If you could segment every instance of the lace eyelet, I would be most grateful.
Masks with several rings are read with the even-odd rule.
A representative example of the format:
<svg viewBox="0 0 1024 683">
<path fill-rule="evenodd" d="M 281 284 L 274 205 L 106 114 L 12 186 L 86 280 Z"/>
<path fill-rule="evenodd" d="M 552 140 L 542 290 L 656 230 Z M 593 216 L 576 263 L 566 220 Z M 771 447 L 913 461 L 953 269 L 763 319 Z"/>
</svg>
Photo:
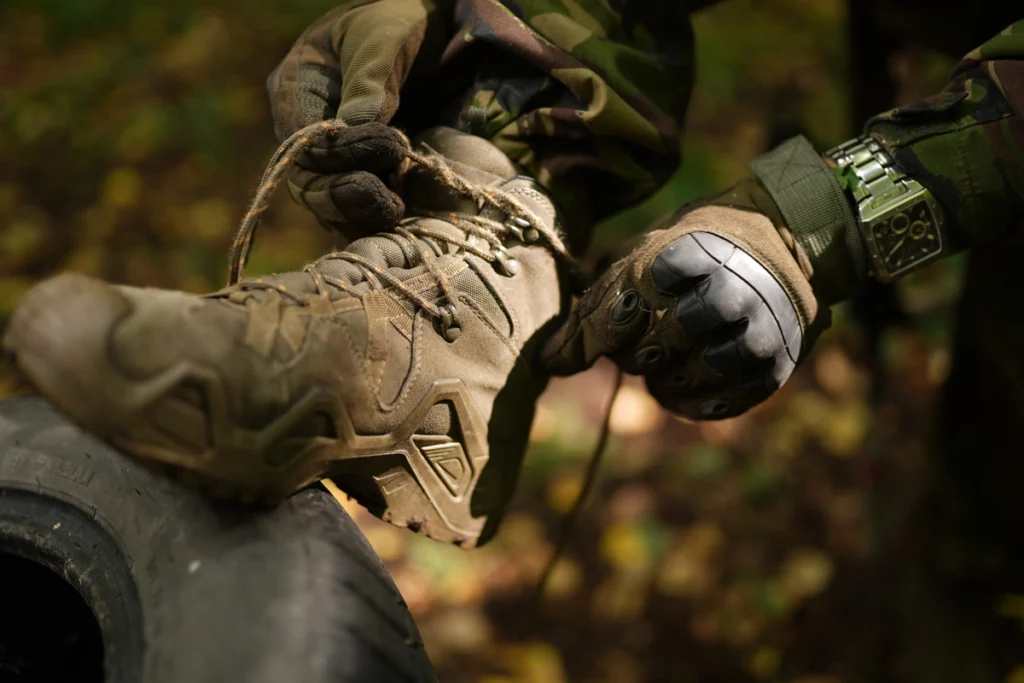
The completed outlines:
<svg viewBox="0 0 1024 683">
<path fill-rule="evenodd" d="M 503 247 L 499 247 L 494 253 L 496 261 L 496 268 L 504 275 L 508 277 L 515 276 L 519 271 L 519 264 L 517 260 L 509 255 L 507 251 Z"/>
<path fill-rule="evenodd" d="M 440 307 L 440 320 L 441 334 L 444 339 L 449 342 L 453 342 L 457 340 L 461 334 L 461 325 L 457 310 L 454 304 L 450 303 Z"/>
<path fill-rule="evenodd" d="M 539 233 L 528 220 L 520 216 L 510 216 L 506 224 L 510 232 L 521 242 L 525 244 L 529 244 L 537 241 L 540 237 Z"/>
</svg>

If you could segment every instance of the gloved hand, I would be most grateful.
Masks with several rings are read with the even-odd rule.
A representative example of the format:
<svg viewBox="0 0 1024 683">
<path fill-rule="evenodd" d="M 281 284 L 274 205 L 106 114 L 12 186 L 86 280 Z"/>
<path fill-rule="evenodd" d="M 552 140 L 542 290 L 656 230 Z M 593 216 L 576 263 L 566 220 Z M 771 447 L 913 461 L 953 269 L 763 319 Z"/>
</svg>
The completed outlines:
<svg viewBox="0 0 1024 683">
<path fill-rule="evenodd" d="M 317 20 L 305 31 L 267 81 L 276 134 L 282 141 L 307 125 L 339 117 L 348 125 L 304 154 L 288 183 L 292 195 L 299 203 L 309 208 L 323 225 L 351 239 L 385 229 L 397 222 L 405 212 L 402 200 L 384 182 L 404 158 L 409 144 L 400 132 L 387 126 L 398 106 L 398 94 L 422 45 L 431 17 L 422 0 L 378 0 L 374 2 L 348 2 Z"/>
<path fill-rule="evenodd" d="M 649 233 L 636 250 L 617 262 L 575 303 L 566 322 L 545 345 L 542 362 L 556 374 L 572 374 L 591 366 L 599 356 L 607 355 L 627 373 L 644 375 L 650 393 L 666 408 L 689 419 L 720 419 L 738 415 L 766 398 L 785 382 L 827 322 L 827 308 L 819 305 L 809 281 L 809 266 L 798 247 L 789 247 L 767 213 L 778 212 L 756 180 L 750 178 L 709 203 L 685 207 L 671 220 L 669 227 Z"/>
</svg>

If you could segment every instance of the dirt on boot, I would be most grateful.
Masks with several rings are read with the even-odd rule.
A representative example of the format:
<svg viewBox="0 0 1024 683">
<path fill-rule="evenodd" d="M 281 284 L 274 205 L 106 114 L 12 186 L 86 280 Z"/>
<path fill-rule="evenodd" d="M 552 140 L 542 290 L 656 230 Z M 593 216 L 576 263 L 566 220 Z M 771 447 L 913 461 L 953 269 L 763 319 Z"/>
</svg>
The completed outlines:
<svg viewBox="0 0 1024 683">
<path fill-rule="evenodd" d="M 566 309 L 565 256 L 554 205 L 534 180 L 520 175 L 505 155 L 485 140 L 440 127 L 424 133 L 400 182 L 408 216 L 393 230 L 357 240 L 342 251 L 325 255 L 299 272 L 245 280 L 207 296 L 108 284 L 82 275 L 62 274 L 37 286 L 14 313 L 2 344 L 38 389 L 83 426 L 134 456 L 162 464 L 220 496 L 243 500 L 277 501 L 326 476 L 384 520 L 466 548 L 485 542 L 494 531 L 514 487 L 538 397 L 549 379 L 535 360 L 545 338 Z"/>
</svg>

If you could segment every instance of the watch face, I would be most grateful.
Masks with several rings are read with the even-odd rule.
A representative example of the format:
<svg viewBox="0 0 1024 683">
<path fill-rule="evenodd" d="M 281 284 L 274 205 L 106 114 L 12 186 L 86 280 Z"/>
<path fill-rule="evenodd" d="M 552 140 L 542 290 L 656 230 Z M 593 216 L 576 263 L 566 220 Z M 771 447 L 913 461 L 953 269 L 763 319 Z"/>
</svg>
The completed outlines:
<svg viewBox="0 0 1024 683">
<path fill-rule="evenodd" d="M 900 207 L 895 211 L 872 223 L 871 228 L 878 257 L 885 269 L 891 275 L 907 270 L 931 258 L 941 252 L 942 242 L 938 223 L 927 201 L 921 200 Z"/>
</svg>

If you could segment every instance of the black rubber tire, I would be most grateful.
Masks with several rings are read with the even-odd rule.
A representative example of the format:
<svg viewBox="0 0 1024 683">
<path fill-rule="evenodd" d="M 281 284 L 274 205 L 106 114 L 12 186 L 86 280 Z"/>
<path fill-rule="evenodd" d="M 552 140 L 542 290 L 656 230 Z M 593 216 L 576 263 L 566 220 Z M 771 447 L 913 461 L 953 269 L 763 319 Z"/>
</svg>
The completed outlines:
<svg viewBox="0 0 1024 683">
<path fill-rule="evenodd" d="M 106 683 L 279 683 L 418 682 L 436 680 L 414 622 L 387 571 L 351 518 L 327 491 L 319 487 L 304 490 L 273 510 L 249 510 L 215 502 L 138 464 L 78 429 L 42 399 L 31 397 L 0 402 L 0 554 L 17 555 L 54 569 L 73 585 L 90 606 L 102 633 Z M 0 591 L 17 590 L 0 579 Z"/>
</svg>

